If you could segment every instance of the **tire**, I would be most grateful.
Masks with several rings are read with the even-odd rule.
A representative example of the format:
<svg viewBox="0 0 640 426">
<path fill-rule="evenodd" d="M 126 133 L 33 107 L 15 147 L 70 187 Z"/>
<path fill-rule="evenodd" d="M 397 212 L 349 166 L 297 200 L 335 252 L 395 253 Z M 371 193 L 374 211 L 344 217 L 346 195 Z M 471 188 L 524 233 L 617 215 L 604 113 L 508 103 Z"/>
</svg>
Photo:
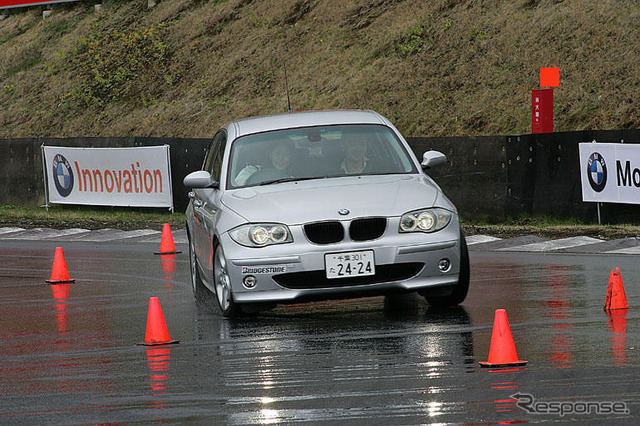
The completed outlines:
<svg viewBox="0 0 640 426">
<path fill-rule="evenodd" d="M 452 292 L 448 295 L 444 296 L 432 296 L 427 293 L 423 295 L 431 307 L 438 308 L 443 308 L 460 304 L 464 301 L 468 293 L 470 280 L 470 266 L 468 250 L 465 237 L 461 229 L 460 236 L 460 248 L 461 252 L 460 259 L 460 264 L 459 281 L 453 288 Z"/>
<path fill-rule="evenodd" d="M 195 245 L 191 236 L 189 239 L 189 258 L 190 262 L 191 284 L 194 297 L 197 302 L 205 306 L 210 308 L 217 305 L 214 294 L 205 286 L 201 279 L 197 264 L 195 249 Z"/>
<path fill-rule="evenodd" d="M 224 255 L 224 252 L 220 244 L 216 242 L 214 246 L 214 280 L 215 294 L 218 308 L 223 316 L 229 318 L 234 318 L 242 315 L 243 313 L 240 305 L 234 302 L 230 279 L 227 270 L 227 261 Z"/>
</svg>

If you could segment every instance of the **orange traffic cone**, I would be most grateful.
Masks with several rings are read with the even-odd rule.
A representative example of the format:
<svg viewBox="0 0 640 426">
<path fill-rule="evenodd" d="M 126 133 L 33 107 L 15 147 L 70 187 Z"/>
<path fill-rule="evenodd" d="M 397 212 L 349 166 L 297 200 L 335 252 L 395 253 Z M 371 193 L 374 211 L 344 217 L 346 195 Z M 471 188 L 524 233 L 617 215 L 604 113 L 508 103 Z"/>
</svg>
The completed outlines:
<svg viewBox="0 0 640 426">
<path fill-rule="evenodd" d="M 519 360 L 517 354 L 506 312 L 503 308 L 495 311 L 494 323 L 490 347 L 489 358 L 487 362 L 480 362 L 481 367 L 494 367 L 517 366 L 525 365 L 527 361 Z"/>
<path fill-rule="evenodd" d="M 64 260 L 63 250 L 61 247 L 57 247 L 55 251 L 52 271 L 50 280 L 44 280 L 50 284 L 54 284 L 71 283 L 76 281 L 70 278 L 65 259 Z"/>
<path fill-rule="evenodd" d="M 628 309 L 628 304 L 619 268 L 616 268 L 611 271 L 605 300 L 604 311 L 620 309 Z"/>
<path fill-rule="evenodd" d="M 160 255 L 181 253 L 180 251 L 176 251 L 176 249 L 171 232 L 170 226 L 168 223 L 164 223 L 163 228 L 162 234 L 161 238 L 160 251 L 154 253 Z"/>
<path fill-rule="evenodd" d="M 178 343 L 180 340 L 171 340 L 158 297 L 150 297 L 149 304 L 147 322 L 146 327 L 145 342 L 138 343 L 139 345 L 152 346 Z"/>
</svg>

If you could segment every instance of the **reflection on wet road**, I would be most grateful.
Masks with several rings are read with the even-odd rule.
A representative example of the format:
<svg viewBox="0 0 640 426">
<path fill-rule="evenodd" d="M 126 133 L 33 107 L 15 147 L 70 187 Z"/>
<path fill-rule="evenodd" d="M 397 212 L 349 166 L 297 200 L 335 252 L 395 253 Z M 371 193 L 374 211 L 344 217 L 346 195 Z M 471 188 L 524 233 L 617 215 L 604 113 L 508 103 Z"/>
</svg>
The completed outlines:
<svg viewBox="0 0 640 426">
<path fill-rule="evenodd" d="M 67 264 L 76 283 L 47 285 L 55 246 L 61 242 L 2 241 L 0 251 L 0 422 L 15 424 L 70 424 L 152 422 L 194 422 L 216 424 L 272 424 L 308 421 L 317 423 L 394 424 L 452 423 L 493 424 L 504 422 L 529 423 L 556 421 L 637 423 L 639 419 L 639 344 L 638 283 L 640 266 L 631 256 L 555 255 L 471 251 L 472 283 L 468 300 L 459 308 L 434 312 L 421 298 L 411 295 L 286 306 L 238 321 L 229 321 L 195 305 L 190 291 L 187 255 L 153 256 L 154 243 L 121 244 L 70 242 L 63 245 Z M 477 363 L 488 358 L 494 310 L 506 308 L 519 356 L 530 361 L 525 368 L 481 369 Z M 153 347 L 135 346 L 144 338 L 148 301 L 153 295 L 160 299 L 171 337 L 182 341 L 177 345 Z M 620 267 L 631 309 L 608 314 L 602 310 L 609 272 L 614 267 Z M 548 409 L 564 404 L 563 416 Z"/>
</svg>

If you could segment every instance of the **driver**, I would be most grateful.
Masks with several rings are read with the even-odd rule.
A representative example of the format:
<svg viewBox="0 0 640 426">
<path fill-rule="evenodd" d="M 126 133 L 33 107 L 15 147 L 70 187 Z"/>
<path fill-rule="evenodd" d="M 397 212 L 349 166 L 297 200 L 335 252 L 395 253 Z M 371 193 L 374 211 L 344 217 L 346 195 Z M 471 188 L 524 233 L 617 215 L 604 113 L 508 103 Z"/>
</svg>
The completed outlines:
<svg viewBox="0 0 640 426">
<path fill-rule="evenodd" d="M 289 176 L 290 174 L 292 154 L 292 146 L 286 141 L 282 141 L 277 143 L 275 147 L 269 152 L 269 160 L 270 164 L 263 167 L 260 166 L 248 165 L 240 171 L 234 180 L 236 186 L 242 186 L 247 184 L 252 176 L 258 172 L 262 171 L 266 172 L 270 169 L 278 172 L 285 176 Z M 251 180 L 255 180 L 256 176 Z"/>
<path fill-rule="evenodd" d="M 356 133 L 347 140 L 342 142 L 341 147 L 344 154 L 344 159 L 340 166 L 340 172 L 347 174 L 358 174 L 364 172 L 368 165 L 369 161 L 368 157 L 366 156 L 368 148 L 368 142 L 365 135 Z"/>
<path fill-rule="evenodd" d="M 272 164 L 274 168 L 288 175 L 291 167 L 292 150 L 288 143 L 284 142 L 280 142 L 270 153 L 269 156 Z"/>
</svg>

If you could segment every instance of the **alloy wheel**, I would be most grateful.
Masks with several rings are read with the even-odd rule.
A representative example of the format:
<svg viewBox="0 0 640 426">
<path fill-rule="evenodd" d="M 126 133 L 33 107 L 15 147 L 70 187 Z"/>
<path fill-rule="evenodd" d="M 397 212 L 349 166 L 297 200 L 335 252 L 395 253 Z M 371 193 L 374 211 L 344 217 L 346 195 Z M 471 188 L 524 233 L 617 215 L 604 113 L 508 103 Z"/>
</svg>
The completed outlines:
<svg viewBox="0 0 640 426">
<path fill-rule="evenodd" d="M 215 261 L 214 266 L 216 294 L 220 308 L 223 312 L 229 310 L 231 303 L 231 292 L 230 279 L 227 272 L 226 266 L 227 266 L 225 258 L 221 248 L 218 246 L 215 251 Z"/>
</svg>

